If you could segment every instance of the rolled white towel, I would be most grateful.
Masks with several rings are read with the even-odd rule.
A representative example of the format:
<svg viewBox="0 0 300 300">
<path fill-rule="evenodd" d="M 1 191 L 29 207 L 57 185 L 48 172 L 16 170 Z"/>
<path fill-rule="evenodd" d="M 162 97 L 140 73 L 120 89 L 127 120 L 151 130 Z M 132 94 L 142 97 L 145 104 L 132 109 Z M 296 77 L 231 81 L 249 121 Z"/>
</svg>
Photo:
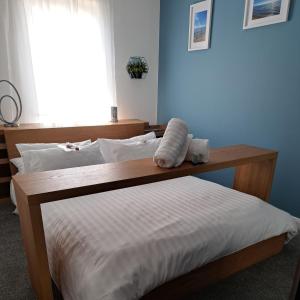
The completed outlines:
<svg viewBox="0 0 300 300">
<path fill-rule="evenodd" d="M 180 159 L 182 156 L 185 157 L 188 149 L 187 142 L 188 144 L 188 128 L 186 124 L 183 120 L 176 118 L 172 118 L 169 122 L 159 147 L 156 152 L 154 156 L 154 161 L 159 167 L 166 168 L 171 168 L 177 166 L 179 162 L 178 159 Z"/>
<path fill-rule="evenodd" d="M 194 164 L 203 163 L 207 163 L 209 160 L 209 140 L 207 139 L 194 139 L 190 142 L 186 157 L 185 158 L 186 161 L 190 161 Z"/>
<path fill-rule="evenodd" d="M 177 167 L 181 165 L 185 160 L 190 144 L 192 141 L 193 135 L 191 134 L 190 133 L 187 137 L 185 145 L 183 147 L 181 152 L 177 158 L 175 165 L 175 167 Z"/>
</svg>

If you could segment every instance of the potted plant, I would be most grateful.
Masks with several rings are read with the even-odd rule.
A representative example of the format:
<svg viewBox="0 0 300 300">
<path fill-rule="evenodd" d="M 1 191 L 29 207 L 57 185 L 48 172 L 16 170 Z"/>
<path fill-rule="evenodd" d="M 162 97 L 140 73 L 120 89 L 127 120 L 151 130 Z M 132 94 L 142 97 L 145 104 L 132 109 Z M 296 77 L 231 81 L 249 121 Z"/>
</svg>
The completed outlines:
<svg viewBox="0 0 300 300">
<path fill-rule="evenodd" d="M 134 57 L 130 57 L 129 61 L 126 67 L 128 74 L 130 75 L 131 79 L 140 79 L 144 78 L 144 75 L 148 73 L 149 69 L 146 59 L 143 57 L 136 56 Z"/>
</svg>

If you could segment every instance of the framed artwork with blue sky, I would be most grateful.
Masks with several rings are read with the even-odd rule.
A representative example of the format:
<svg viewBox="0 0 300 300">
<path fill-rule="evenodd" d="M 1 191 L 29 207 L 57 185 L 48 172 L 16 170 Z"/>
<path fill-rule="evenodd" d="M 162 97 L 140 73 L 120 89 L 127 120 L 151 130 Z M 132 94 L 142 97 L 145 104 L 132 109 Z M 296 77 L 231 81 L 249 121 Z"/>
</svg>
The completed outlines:
<svg viewBox="0 0 300 300">
<path fill-rule="evenodd" d="M 277 23 L 286 22 L 288 19 L 289 10 L 290 4 L 290 0 L 246 0 L 245 7 L 244 21 L 243 28 L 246 29 L 269 25 Z"/>
<path fill-rule="evenodd" d="M 190 13 L 189 32 L 189 36 L 188 51 L 202 50 L 210 48 L 210 38 L 211 20 L 213 0 L 206 0 L 201 2 L 194 4 L 190 6 Z"/>
</svg>

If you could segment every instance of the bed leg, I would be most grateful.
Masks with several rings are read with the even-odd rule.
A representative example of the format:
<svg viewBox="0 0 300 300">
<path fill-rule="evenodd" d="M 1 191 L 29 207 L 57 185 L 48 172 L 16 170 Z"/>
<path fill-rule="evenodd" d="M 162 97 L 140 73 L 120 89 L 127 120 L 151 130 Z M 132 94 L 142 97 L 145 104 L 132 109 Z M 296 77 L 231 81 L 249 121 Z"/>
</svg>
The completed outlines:
<svg viewBox="0 0 300 300">
<path fill-rule="evenodd" d="M 272 159 L 259 161 L 239 166 L 236 169 L 233 187 L 233 189 L 255 196 L 265 201 L 268 201 L 271 191 L 274 174 L 276 165 L 277 155 Z"/>
<path fill-rule="evenodd" d="M 40 204 L 29 205 L 27 198 L 19 188 L 17 184 L 15 184 L 15 189 L 16 191 L 18 208 L 20 216 L 21 229 L 23 242 L 27 259 L 27 264 L 32 286 L 36 293 L 38 300 L 53 300 L 53 296 L 50 271 L 49 270 L 47 253 L 43 226 L 41 209 Z"/>
</svg>

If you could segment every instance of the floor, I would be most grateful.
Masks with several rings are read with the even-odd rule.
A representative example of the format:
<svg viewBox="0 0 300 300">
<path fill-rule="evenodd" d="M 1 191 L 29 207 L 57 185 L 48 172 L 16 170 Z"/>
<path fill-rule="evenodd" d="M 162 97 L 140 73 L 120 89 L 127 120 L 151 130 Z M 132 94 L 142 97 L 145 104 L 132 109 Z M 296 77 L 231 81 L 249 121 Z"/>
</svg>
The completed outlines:
<svg viewBox="0 0 300 300">
<path fill-rule="evenodd" d="M 278 300 L 284 300 L 288 299 L 297 262 L 300 257 L 300 235 L 289 243 L 281 254 L 236 275 L 222 282 L 207 289 L 203 294 L 190 297 L 185 300 L 198 300 L 202 299 L 207 300 L 211 299 L 234 300 L 254 300 L 267 299 Z M 13 207 L 10 205 L 0 206 L 0 300 L 31 300 L 35 298 L 30 286 L 26 270 L 26 264 L 20 234 L 18 216 L 12 215 Z"/>
</svg>

